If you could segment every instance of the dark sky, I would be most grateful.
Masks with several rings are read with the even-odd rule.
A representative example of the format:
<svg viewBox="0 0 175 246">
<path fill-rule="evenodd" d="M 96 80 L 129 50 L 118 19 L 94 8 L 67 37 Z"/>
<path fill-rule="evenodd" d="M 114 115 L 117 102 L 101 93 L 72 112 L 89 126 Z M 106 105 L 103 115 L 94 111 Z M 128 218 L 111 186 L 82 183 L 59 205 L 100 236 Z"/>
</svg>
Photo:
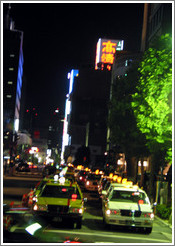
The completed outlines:
<svg viewBox="0 0 175 246">
<path fill-rule="evenodd" d="M 11 4 L 11 15 L 15 23 L 15 28 L 24 31 L 24 37 L 23 49 L 24 53 L 24 75 L 27 81 L 26 102 L 26 108 L 31 107 L 37 107 L 41 122 L 48 118 L 50 113 L 57 107 L 64 113 L 65 100 L 68 89 L 68 85 L 67 74 L 71 69 L 76 68 L 83 64 L 95 64 L 95 59 L 96 45 L 99 38 L 124 39 L 124 50 L 133 50 L 138 51 L 140 47 L 141 34 L 143 18 L 143 3 L 124 3 L 120 4 L 116 2 L 112 3 L 103 2 L 95 3 L 46 3 L 42 2 L 40 3 L 21 3 Z"/>
</svg>

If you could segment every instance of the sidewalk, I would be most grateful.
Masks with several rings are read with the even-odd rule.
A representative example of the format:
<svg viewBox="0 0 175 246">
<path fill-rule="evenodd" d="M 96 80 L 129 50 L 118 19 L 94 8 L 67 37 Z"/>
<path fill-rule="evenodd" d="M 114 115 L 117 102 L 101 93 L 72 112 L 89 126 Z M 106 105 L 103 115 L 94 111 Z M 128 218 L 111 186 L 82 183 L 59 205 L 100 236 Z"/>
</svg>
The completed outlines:
<svg viewBox="0 0 175 246">
<path fill-rule="evenodd" d="M 171 229 L 172 229 L 172 224 L 170 224 L 168 220 L 164 220 L 159 217 L 156 215 L 155 214 L 155 218 L 162 223 L 167 226 Z"/>
</svg>

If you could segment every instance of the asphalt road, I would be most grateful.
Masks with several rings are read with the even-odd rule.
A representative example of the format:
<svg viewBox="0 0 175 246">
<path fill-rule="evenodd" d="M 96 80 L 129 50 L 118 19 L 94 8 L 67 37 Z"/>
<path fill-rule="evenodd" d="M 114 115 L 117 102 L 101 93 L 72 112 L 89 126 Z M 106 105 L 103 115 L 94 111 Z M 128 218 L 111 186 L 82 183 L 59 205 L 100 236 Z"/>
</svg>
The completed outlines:
<svg viewBox="0 0 175 246">
<path fill-rule="evenodd" d="M 67 240 L 77 240 L 83 243 L 127 243 L 125 244 L 134 243 L 172 243 L 172 230 L 164 223 L 160 219 L 156 218 L 155 219 L 152 233 L 148 235 L 142 231 L 135 228 L 122 228 L 113 226 L 108 230 L 104 228 L 102 218 L 101 204 L 99 200 L 98 195 L 95 193 L 83 191 L 84 195 L 88 200 L 85 205 L 86 209 L 81 229 L 73 229 L 69 224 L 61 222 L 54 221 L 50 222 L 44 221 L 39 221 L 42 228 L 37 231 L 34 235 L 34 237 L 27 235 L 25 229 L 29 224 L 36 222 L 30 212 L 26 212 L 12 228 L 11 227 L 10 237 L 13 242 L 17 242 L 23 238 L 24 242 L 37 242 L 38 239 L 40 243 L 41 242 L 49 243 L 63 242 Z M 30 191 L 41 178 L 40 176 L 33 176 L 31 177 L 5 177 L 3 184 L 3 196 L 4 200 L 3 203 L 9 204 L 12 200 L 19 204 L 21 203 L 22 195 Z M 5 235 L 4 240 L 8 239 L 10 235 Z"/>
</svg>

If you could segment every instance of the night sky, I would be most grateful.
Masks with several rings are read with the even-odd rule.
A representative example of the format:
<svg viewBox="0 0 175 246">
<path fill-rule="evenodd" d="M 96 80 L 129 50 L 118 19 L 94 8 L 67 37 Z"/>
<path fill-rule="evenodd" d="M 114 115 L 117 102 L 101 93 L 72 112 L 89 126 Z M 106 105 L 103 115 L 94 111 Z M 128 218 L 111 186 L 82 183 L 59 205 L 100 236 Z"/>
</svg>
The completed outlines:
<svg viewBox="0 0 175 246">
<path fill-rule="evenodd" d="M 15 28 L 24 32 L 23 50 L 24 54 L 24 76 L 27 82 L 26 91 L 26 108 L 35 107 L 38 111 L 39 119 L 42 125 L 48 118 L 55 108 L 59 107 L 60 111 L 64 113 L 65 99 L 68 92 L 68 86 L 67 73 L 71 70 L 85 64 L 95 64 L 96 45 L 99 38 L 124 39 L 124 50 L 136 51 L 140 50 L 141 35 L 143 19 L 143 10 L 144 4 L 140 3 L 109 3 L 105 2 L 93 3 L 58 3 L 60 2 L 52 3 L 40 2 L 42 3 L 21 3 L 11 4 L 11 16 L 15 22 Z"/>
</svg>

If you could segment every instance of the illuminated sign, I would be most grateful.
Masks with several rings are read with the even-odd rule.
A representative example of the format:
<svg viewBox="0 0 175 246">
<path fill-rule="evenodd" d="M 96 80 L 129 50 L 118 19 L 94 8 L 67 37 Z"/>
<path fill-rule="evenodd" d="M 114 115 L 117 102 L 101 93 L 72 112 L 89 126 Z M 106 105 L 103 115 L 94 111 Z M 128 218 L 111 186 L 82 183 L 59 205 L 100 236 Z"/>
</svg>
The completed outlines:
<svg viewBox="0 0 175 246">
<path fill-rule="evenodd" d="M 79 70 L 72 69 L 70 73 L 69 72 L 67 77 L 69 80 L 69 94 L 68 92 L 65 106 L 65 115 L 63 129 L 63 139 L 62 143 L 61 158 L 62 163 L 65 163 L 63 162 L 64 156 L 65 146 L 69 145 L 70 137 L 68 133 L 68 117 L 71 112 L 71 100 L 69 99 L 71 94 L 73 90 L 74 82 L 75 77 L 78 77 L 79 75 Z"/>
<path fill-rule="evenodd" d="M 117 49 L 117 51 L 119 51 L 123 50 L 124 41 L 122 40 L 117 40 L 101 39 L 101 37 L 98 41 L 96 50 L 96 54 L 95 69 L 99 69 L 98 64 L 100 63 L 102 64 L 100 69 L 102 69 L 103 71 L 104 64 L 108 64 L 107 69 L 110 70 L 112 65 L 114 61 L 114 55 Z"/>
</svg>

